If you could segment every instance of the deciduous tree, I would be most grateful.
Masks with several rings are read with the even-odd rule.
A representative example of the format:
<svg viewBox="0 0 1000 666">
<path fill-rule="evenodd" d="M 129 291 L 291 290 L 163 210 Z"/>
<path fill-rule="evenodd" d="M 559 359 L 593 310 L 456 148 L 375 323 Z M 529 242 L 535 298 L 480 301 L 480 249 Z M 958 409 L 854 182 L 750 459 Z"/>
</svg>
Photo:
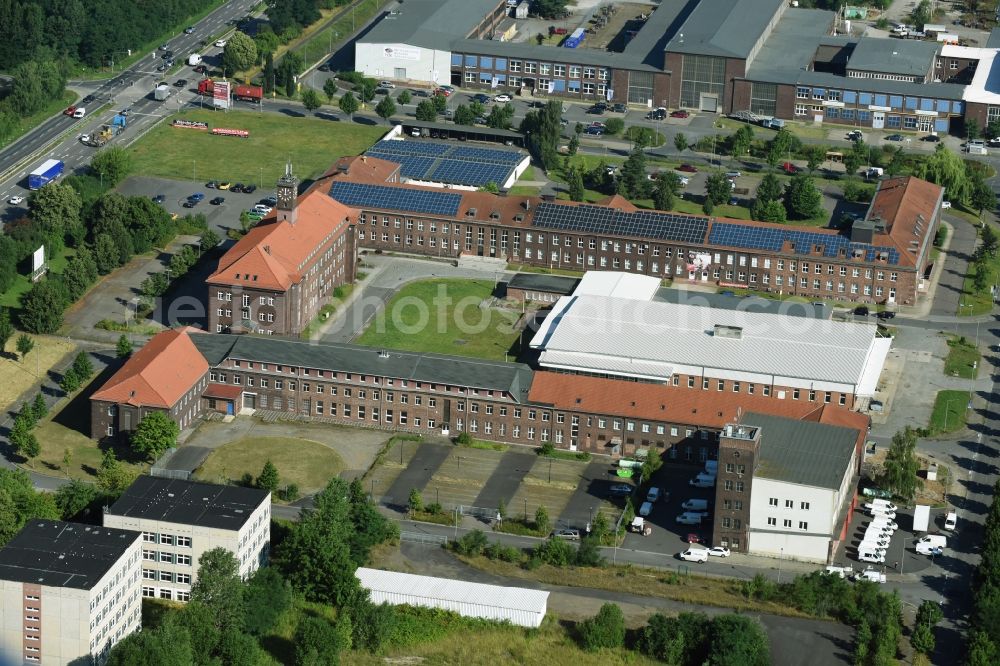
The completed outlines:
<svg viewBox="0 0 1000 666">
<path fill-rule="evenodd" d="M 818 215 L 822 209 L 822 195 L 816 187 L 811 176 L 797 174 L 790 180 L 785 192 L 785 206 L 790 219 L 807 219 Z"/>
<path fill-rule="evenodd" d="M 917 436 L 915 431 L 908 426 L 903 430 L 897 432 L 893 437 L 887 453 L 884 465 L 884 483 L 893 493 L 907 501 L 913 498 L 920 484 L 917 474 L 918 468 L 918 462 L 916 456 L 916 446 Z"/>
<path fill-rule="evenodd" d="M 245 607 L 243 598 L 244 588 L 240 575 L 240 565 L 232 551 L 221 547 L 217 547 L 203 553 L 200 558 L 197 579 L 191 589 L 191 601 L 206 606 L 212 611 L 216 628 L 223 634 L 234 629 L 243 629 Z"/>
<path fill-rule="evenodd" d="M 578 629 L 581 645 L 585 650 L 593 652 L 604 648 L 609 649 L 621 648 L 624 644 L 625 634 L 625 624 L 623 614 L 619 606 L 613 603 L 605 603 L 600 608 L 597 615 L 580 623 Z"/>
<path fill-rule="evenodd" d="M 21 327 L 30 333 L 41 334 L 49 334 L 54 333 L 62 326 L 64 310 L 67 304 L 67 297 L 64 286 L 58 277 L 50 277 L 34 284 L 30 290 L 21 297 L 21 309 L 19 316 Z"/>
<path fill-rule="evenodd" d="M 22 363 L 28 354 L 34 349 L 35 344 L 33 339 L 28 335 L 23 333 L 18 336 L 16 343 L 16 348 L 21 358 Z"/>
<path fill-rule="evenodd" d="M 323 104 L 317 91 L 311 88 L 306 88 L 301 95 L 301 102 L 307 111 L 312 112 L 319 108 Z"/>
<path fill-rule="evenodd" d="M 179 434 L 179 428 L 176 422 L 163 411 L 152 411 L 145 416 L 131 435 L 131 447 L 137 452 L 153 459 L 157 458 L 169 448 L 176 445 L 176 441 Z"/>
<path fill-rule="evenodd" d="M 112 145 L 101 150 L 91 159 L 91 168 L 107 185 L 115 186 L 127 175 L 131 167 L 131 156 L 125 149 L 117 145 Z"/>
<path fill-rule="evenodd" d="M 272 493 L 276 491 L 280 484 L 280 479 L 278 471 L 276 467 L 271 460 L 267 460 L 264 464 L 260 474 L 257 478 L 255 484 L 260 489 L 266 490 Z"/>
<path fill-rule="evenodd" d="M 421 100 L 418 104 L 415 110 L 415 116 L 417 120 L 428 122 L 436 122 L 438 112 L 434 103 L 429 100 Z"/>
<path fill-rule="evenodd" d="M 348 90 L 340 99 L 338 104 L 341 111 L 353 119 L 353 114 L 358 110 L 359 104 L 357 98 Z"/>
<path fill-rule="evenodd" d="M 224 68 L 230 75 L 247 70 L 254 66 L 258 60 L 257 46 L 253 39 L 245 33 L 237 30 L 230 35 L 224 48 L 222 58 Z"/>
<path fill-rule="evenodd" d="M 377 115 L 388 122 L 391 117 L 397 112 L 396 105 L 391 96 L 387 94 L 379 102 L 374 109 Z"/>
</svg>

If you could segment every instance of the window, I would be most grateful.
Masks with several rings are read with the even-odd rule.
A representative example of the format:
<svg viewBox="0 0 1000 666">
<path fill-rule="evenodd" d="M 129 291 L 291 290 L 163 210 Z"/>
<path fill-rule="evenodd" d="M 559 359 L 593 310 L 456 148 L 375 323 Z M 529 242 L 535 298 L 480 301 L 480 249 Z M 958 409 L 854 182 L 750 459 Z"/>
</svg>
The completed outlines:
<svg viewBox="0 0 1000 666">
<path fill-rule="evenodd" d="M 802 521 L 800 521 L 798 527 L 799 525 L 799 529 L 806 530 L 808 529 L 808 522 Z"/>
<path fill-rule="evenodd" d="M 793 501 L 791 500 L 785 500 L 785 508 L 793 508 Z"/>
<path fill-rule="evenodd" d="M 159 571 L 159 580 L 162 582 L 173 582 L 173 576 L 172 572 L 166 571 Z"/>
<path fill-rule="evenodd" d="M 182 584 L 191 584 L 191 575 L 189 574 L 178 573 L 176 576 L 176 582 Z"/>
<path fill-rule="evenodd" d="M 184 536 L 176 536 L 176 545 L 180 547 L 186 547 L 191 548 L 191 538 Z"/>
<path fill-rule="evenodd" d="M 802 501 L 804 502 L 800 502 L 800 509 L 805 510 L 809 510 L 810 508 L 810 502 L 806 502 Z"/>
<path fill-rule="evenodd" d="M 165 563 L 173 563 L 173 554 L 168 552 L 161 551 L 159 554 L 159 561 Z"/>
<path fill-rule="evenodd" d="M 792 526 L 792 521 L 789 519 L 784 519 L 783 522 L 783 527 L 787 528 L 791 528 Z"/>
<path fill-rule="evenodd" d="M 143 541 L 147 543 L 156 543 L 157 537 L 156 533 L 147 532 L 143 532 Z"/>
<path fill-rule="evenodd" d="M 187 566 L 191 566 L 191 561 L 192 559 L 190 555 L 177 554 L 176 559 L 176 564 L 181 565 Z"/>
<path fill-rule="evenodd" d="M 143 560 L 150 561 L 156 561 L 156 552 L 151 550 L 143 550 Z"/>
<path fill-rule="evenodd" d="M 160 544 L 167 545 L 173 545 L 173 536 L 168 534 L 162 534 L 162 532 L 159 536 L 160 540 Z"/>
<path fill-rule="evenodd" d="M 146 569 L 142 569 L 142 575 L 143 579 L 150 580 L 156 580 L 156 574 L 157 574 L 156 570 Z"/>
<path fill-rule="evenodd" d="M 777 523 L 776 518 L 770 517 L 767 520 L 767 524 L 770 526 L 776 526 Z"/>
<path fill-rule="evenodd" d="M 769 505 L 772 506 L 778 506 L 778 499 L 776 498 L 770 498 L 769 501 Z"/>
</svg>

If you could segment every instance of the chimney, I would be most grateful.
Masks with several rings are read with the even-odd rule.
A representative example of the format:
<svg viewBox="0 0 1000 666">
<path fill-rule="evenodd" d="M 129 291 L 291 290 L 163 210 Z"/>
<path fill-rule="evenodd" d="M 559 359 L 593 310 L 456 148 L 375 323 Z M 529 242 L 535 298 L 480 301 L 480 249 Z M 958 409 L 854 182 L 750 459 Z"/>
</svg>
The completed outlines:
<svg viewBox="0 0 1000 666">
<path fill-rule="evenodd" d="M 366 155 L 362 155 L 361 158 L 362 162 L 365 163 L 367 162 L 367 157 Z"/>
<path fill-rule="evenodd" d="M 263 249 L 269 256 L 271 253 L 271 249 L 269 245 L 265 245 L 264 244 Z"/>
</svg>

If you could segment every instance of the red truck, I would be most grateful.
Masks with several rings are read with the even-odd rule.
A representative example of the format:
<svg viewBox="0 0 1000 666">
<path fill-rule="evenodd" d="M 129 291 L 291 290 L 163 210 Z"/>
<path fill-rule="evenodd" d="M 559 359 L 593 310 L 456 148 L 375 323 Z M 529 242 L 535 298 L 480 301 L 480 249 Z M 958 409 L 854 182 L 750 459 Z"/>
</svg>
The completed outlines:
<svg viewBox="0 0 1000 666">
<path fill-rule="evenodd" d="M 263 91 L 262 87 L 237 84 L 231 87 L 231 98 L 238 100 L 259 103 L 263 97 Z M 209 96 L 213 95 L 215 82 L 209 78 L 205 78 L 198 83 L 198 93 L 204 95 Z"/>
</svg>

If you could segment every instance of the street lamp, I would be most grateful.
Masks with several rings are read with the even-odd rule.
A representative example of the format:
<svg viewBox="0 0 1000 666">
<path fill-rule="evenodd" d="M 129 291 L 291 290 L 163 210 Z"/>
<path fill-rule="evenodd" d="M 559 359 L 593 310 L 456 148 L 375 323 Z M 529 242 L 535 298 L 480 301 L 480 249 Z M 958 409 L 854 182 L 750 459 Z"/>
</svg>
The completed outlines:
<svg viewBox="0 0 1000 666">
<path fill-rule="evenodd" d="M 777 580 L 779 586 L 781 582 L 781 566 L 783 558 L 783 546 L 780 550 L 780 555 L 779 560 Z"/>
</svg>

